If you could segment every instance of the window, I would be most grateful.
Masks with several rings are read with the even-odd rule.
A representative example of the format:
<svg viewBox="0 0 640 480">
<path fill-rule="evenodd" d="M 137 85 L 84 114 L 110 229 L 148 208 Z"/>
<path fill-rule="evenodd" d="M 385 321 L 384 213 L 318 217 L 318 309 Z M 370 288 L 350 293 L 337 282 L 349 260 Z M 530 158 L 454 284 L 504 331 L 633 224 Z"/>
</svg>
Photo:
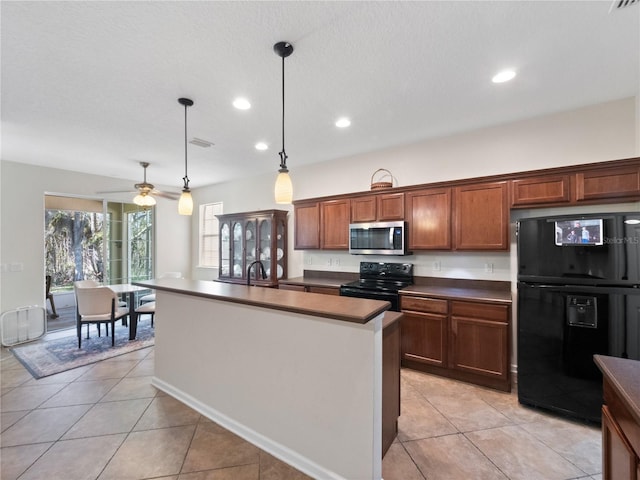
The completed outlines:
<svg viewBox="0 0 640 480">
<path fill-rule="evenodd" d="M 45 258 L 46 274 L 52 276 L 52 291 L 62 291 L 71 289 L 75 280 L 92 279 L 100 282 L 104 280 L 104 252 L 103 247 L 104 225 L 103 202 L 99 200 L 51 195 L 45 195 Z"/>
<path fill-rule="evenodd" d="M 128 222 L 128 267 L 128 277 L 129 281 L 138 281 L 153 278 L 153 221 L 152 210 L 143 210 L 128 211 L 126 214 Z"/>
<path fill-rule="evenodd" d="M 218 251 L 219 253 L 219 223 L 216 215 L 222 214 L 222 201 L 216 203 L 204 204 L 200 206 L 199 231 L 199 266 L 204 267 L 210 267 L 217 268 L 219 265 Z"/>
</svg>

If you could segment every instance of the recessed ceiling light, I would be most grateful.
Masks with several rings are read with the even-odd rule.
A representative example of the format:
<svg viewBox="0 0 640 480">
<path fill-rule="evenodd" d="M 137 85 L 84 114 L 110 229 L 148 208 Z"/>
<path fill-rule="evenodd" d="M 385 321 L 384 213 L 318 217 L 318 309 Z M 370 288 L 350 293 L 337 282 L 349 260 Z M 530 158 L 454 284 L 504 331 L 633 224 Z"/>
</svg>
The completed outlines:
<svg viewBox="0 0 640 480">
<path fill-rule="evenodd" d="M 262 142 L 259 142 L 255 144 L 255 148 L 258 150 L 263 151 L 268 149 L 268 145 L 266 143 Z"/>
<path fill-rule="evenodd" d="M 503 83 L 511 80 L 516 76 L 516 72 L 512 70 L 503 70 L 495 75 L 492 79 L 493 84 L 494 83 Z"/>
<path fill-rule="evenodd" d="M 233 106 L 238 109 L 241 110 L 246 110 L 251 108 L 251 104 L 250 103 L 247 99 L 239 97 L 240 98 L 236 98 L 233 102 Z"/>
<path fill-rule="evenodd" d="M 336 127 L 343 128 L 349 127 L 351 124 L 351 123 L 350 119 L 346 117 L 341 117 L 343 118 L 339 118 L 335 123 Z"/>
</svg>

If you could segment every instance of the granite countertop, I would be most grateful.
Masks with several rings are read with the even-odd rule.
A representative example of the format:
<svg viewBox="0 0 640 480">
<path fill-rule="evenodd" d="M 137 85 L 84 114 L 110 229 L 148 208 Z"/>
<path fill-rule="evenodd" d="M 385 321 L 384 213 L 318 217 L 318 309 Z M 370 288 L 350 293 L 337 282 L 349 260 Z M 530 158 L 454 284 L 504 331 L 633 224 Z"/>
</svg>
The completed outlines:
<svg viewBox="0 0 640 480">
<path fill-rule="evenodd" d="M 292 312 L 355 323 L 363 324 L 390 308 L 390 303 L 385 301 L 336 296 L 328 303 L 326 295 L 277 289 L 216 282 L 185 279 L 164 278 L 131 283 L 140 286 L 157 290 L 237 303 Z"/>
<path fill-rule="evenodd" d="M 488 303 L 496 303 L 509 305 L 512 303 L 511 292 L 507 290 L 490 289 L 469 287 L 460 287 L 428 285 L 412 285 L 401 290 L 399 294 L 408 294 L 433 298 L 439 298 L 451 300 L 461 300 L 480 301 Z"/>
<path fill-rule="evenodd" d="M 594 355 L 594 361 L 602 372 L 605 378 L 613 388 L 634 417 L 635 421 L 640 424 L 640 383 L 638 379 L 640 378 L 640 361 L 615 357 L 599 355 Z"/>
</svg>

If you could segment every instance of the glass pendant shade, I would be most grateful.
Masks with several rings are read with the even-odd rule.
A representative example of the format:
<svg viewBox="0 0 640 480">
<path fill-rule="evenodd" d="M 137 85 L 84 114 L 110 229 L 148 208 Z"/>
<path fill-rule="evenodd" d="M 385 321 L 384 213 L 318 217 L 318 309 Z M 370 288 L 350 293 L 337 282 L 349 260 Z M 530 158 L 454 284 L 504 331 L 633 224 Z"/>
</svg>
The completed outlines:
<svg viewBox="0 0 640 480">
<path fill-rule="evenodd" d="M 193 209 L 193 201 L 191 193 L 189 190 L 183 190 L 179 200 L 178 211 L 180 215 L 192 215 Z"/>
<path fill-rule="evenodd" d="M 274 190 L 275 196 L 275 202 L 278 204 L 292 204 L 293 192 L 292 182 L 288 172 L 280 172 L 277 177 Z"/>
<path fill-rule="evenodd" d="M 156 205 L 156 201 L 152 196 L 148 195 L 145 195 L 139 194 L 134 197 L 133 202 L 137 205 L 144 207 L 150 207 Z"/>
</svg>

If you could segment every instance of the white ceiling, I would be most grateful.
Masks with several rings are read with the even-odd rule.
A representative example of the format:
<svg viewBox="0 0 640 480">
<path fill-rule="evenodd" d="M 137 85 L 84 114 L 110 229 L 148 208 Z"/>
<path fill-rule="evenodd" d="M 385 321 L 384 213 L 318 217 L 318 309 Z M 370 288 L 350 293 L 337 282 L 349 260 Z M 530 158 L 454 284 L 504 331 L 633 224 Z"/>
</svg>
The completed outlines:
<svg viewBox="0 0 640 480">
<path fill-rule="evenodd" d="M 281 145 L 281 59 L 273 51 L 273 44 L 286 39 L 296 50 L 286 61 L 286 149 L 292 174 L 299 165 L 323 161 L 640 94 L 640 4 L 610 11 L 610 0 L 596 1 L 267 2 L 97 1 L 48 2 L 1 1 L 2 159 L 141 181 L 140 161 L 149 161 L 148 182 L 181 187 L 184 170 L 184 109 L 176 100 L 186 95 L 196 103 L 188 111 L 189 136 L 211 141 L 216 145 L 206 149 L 189 145 L 189 177 L 194 188 L 261 172 L 277 172 Z M 491 75 L 506 67 L 516 68 L 518 76 L 508 84 L 491 84 Z M 245 112 L 234 109 L 230 103 L 237 96 L 246 96 L 254 106 Z M 340 130 L 332 124 L 342 114 L 352 118 L 352 127 Z M 271 149 L 260 153 L 253 148 L 256 141 L 267 141 Z M 114 179 L 114 187 L 124 183 Z"/>
</svg>

